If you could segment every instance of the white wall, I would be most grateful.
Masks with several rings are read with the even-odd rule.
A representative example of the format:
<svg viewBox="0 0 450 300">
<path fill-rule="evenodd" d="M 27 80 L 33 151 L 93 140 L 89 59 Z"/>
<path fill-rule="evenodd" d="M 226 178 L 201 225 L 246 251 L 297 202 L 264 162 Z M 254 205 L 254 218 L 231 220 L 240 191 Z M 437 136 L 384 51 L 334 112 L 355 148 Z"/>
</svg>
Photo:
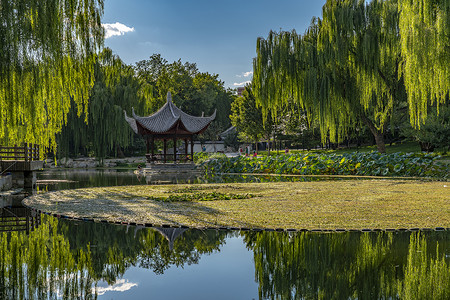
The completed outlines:
<svg viewBox="0 0 450 300">
<path fill-rule="evenodd" d="M 202 147 L 203 146 L 205 146 L 206 150 L 205 152 L 224 152 L 225 150 L 224 142 L 222 141 L 213 142 L 207 141 L 209 142 L 205 142 L 202 144 L 199 143 L 201 142 L 194 142 L 194 153 L 197 152 L 203 152 Z M 188 151 L 190 154 L 190 145 Z"/>
</svg>

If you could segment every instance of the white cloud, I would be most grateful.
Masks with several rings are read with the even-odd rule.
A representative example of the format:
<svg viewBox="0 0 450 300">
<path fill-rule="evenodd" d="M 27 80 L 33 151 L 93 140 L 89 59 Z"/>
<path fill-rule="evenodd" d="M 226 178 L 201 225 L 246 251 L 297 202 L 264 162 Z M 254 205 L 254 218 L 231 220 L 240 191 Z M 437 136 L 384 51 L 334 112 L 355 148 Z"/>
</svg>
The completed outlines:
<svg viewBox="0 0 450 300">
<path fill-rule="evenodd" d="M 237 75 L 235 76 L 240 78 L 243 77 L 248 77 L 253 75 L 253 71 L 247 71 L 249 72 L 245 72 L 240 75 Z"/>
<path fill-rule="evenodd" d="M 243 81 L 245 82 L 237 83 L 233 83 L 234 86 L 245 86 L 247 84 L 251 83 L 251 81 Z"/>
<path fill-rule="evenodd" d="M 113 24 L 102 24 L 105 30 L 105 39 L 109 38 L 113 36 L 118 36 L 123 35 L 128 32 L 132 32 L 134 31 L 134 27 L 129 27 L 125 25 L 118 22 L 117 22 Z"/>
<path fill-rule="evenodd" d="M 138 285 L 135 283 L 128 282 L 128 280 L 122 279 L 118 279 L 112 286 L 102 287 L 97 287 L 97 293 L 98 295 L 102 295 L 106 293 L 108 291 L 116 291 L 123 292 L 131 289 L 133 287 Z"/>
</svg>

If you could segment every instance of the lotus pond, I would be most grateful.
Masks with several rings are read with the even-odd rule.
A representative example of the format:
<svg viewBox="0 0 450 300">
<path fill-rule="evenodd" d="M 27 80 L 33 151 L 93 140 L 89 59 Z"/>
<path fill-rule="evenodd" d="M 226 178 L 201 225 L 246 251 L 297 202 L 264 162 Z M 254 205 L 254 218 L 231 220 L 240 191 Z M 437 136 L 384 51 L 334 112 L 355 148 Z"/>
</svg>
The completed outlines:
<svg viewBox="0 0 450 300">
<path fill-rule="evenodd" d="M 82 299 L 331 299 L 446 299 L 450 293 L 450 231 L 392 232 L 349 232 L 335 233 L 259 231 L 203 230 L 180 228 L 131 226 L 69 220 L 43 215 L 40 225 L 27 235 L 23 232 L 0 233 L 0 299 L 52 299 L 57 298 Z M 51 171 L 38 174 L 41 191 L 100 186 L 129 185 L 184 181 L 178 178 L 153 179 L 138 178 L 131 172 L 83 171 Z M 282 180 L 282 177 L 269 178 L 254 176 L 249 181 Z M 211 182 L 211 179 L 187 178 L 189 182 Z M 229 177 L 215 181 L 231 181 Z"/>
</svg>

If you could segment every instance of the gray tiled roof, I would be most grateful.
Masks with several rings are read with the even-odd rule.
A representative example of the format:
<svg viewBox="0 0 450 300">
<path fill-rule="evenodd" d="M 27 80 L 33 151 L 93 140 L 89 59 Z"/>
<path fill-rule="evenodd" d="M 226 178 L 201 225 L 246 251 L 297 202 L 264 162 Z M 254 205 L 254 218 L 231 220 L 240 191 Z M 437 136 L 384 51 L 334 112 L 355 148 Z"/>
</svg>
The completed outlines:
<svg viewBox="0 0 450 300">
<path fill-rule="evenodd" d="M 137 127 L 136 123 L 139 123 L 141 126 L 154 133 L 162 133 L 170 130 L 179 120 L 185 128 L 190 132 L 195 134 L 201 131 L 215 119 L 216 111 L 210 117 L 194 117 L 184 112 L 173 104 L 170 92 L 167 95 L 167 101 L 155 114 L 145 117 L 141 117 L 136 115 L 133 108 L 133 118 L 129 118 L 125 112 L 125 118 L 135 132 L 137 133 Z"/>
<path fill-rule="evenodd" d="M 133 118 L 128 117 L 126 111 L 124 110 L 125 115 L 125 119 L 129 124 L 132 129 L 135 133 L 138 133 L 137 124 L 136 125 L 136 120 Z"/>
</svg>

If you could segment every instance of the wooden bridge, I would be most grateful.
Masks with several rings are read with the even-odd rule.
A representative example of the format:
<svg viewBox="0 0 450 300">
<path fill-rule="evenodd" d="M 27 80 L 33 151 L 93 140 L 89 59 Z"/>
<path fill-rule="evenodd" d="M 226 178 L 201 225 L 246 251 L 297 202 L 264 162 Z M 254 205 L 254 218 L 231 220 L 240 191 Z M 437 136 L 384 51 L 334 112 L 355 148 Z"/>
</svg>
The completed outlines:
<svg viewBox="0 0 450 300">
<path fill-rule="evenodd" d="M 0 146 L 0 174 L 11 173 L 13 178 L 13 187 L 35 188 L 36 179 L 34 171 L 38 170 L 43 168 L 43 161 L 39 160 L 40 156 L 40 149 L 39 145 L 26 143 L 22 146 Z"/>
<path fill-rule="evenodd" d="M 22 147 L 16 145 L 12 147 L 4 146 L 0 146 L 0 161 L 7 160 L 16 160 L 31 161 L 35 161 L 39 160 L 40 150 L 39 145 L 33 144 L 29 144 L 25 143 Z"/>
<path fill-rule="evenodd" d="M 22 231 L 26 231 L 27 235 L 31 231 L 32 231 L 40 225 L 41 219 L 40 214 L 33 210 L 29 209 L 25 207 L 4 207 L 0 209 L 0 232 Z"/>
</svg>

